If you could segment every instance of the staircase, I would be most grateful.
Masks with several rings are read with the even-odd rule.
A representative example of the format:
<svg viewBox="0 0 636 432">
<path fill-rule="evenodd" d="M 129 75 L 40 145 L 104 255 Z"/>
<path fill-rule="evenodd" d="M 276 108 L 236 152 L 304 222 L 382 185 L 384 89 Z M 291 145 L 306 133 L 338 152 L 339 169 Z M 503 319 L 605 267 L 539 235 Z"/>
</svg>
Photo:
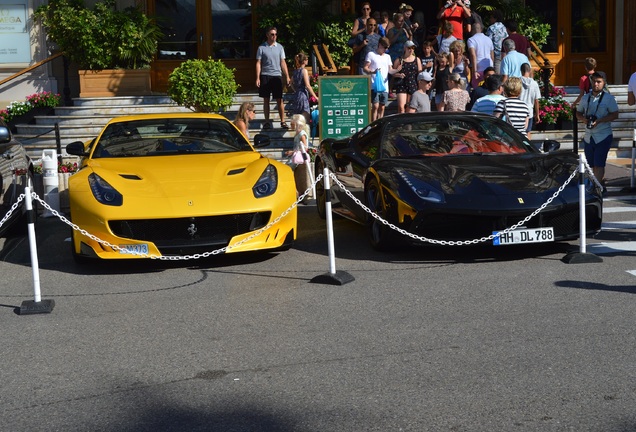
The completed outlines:
<svg viewBox="0 0 636 432">
<path fill-rule="evenodd" d="M 55 127 L 58 123 L 62 151 L 65 156 L 65 146 L 71 142 L 80 141 L 85 142 L 95 138 L 107 122 L 114 117 L 150 113 L 161 113 L 190 112 L 192 111 L 178 105 L 167 96 L 163 95 L 102 98 L 76 98 L 73 106 L 56 107 L 54 115 L 36 116 L 34 124 L 18 124 L 14 137 L 22 143 L 30 156 L 35 160 L 39 160 L 44 149 L 56 149 L 57 145 Z M 234 99 L 234 103 L 222 114 L 233 121 L 241 103 L 248 101 L 256 105 L 256 118 L 250 125 L 250 134 L 252 138 L 259 132 L 270 136 L 270 146 L 258 150 L 265 155 L 277 159 L 286 159 L 284 153 L 293 147 L 293 132 L 276 127 L 279 123 L 278 115 L 272 102 L 271 111 L 275 127 L 267 130 L 260 130 L 264 121 L 262 99 L 256 94 L 239 94 Z M 286 118 L 287 124 L 290 124 L 290 119 Z M 313 143 L 317 144 L 317 137 Z"/>
<path fill-rule="evenodd" d="M 614 141 L 608 158 L 618 158 L 631 157 L 631 153 L 636 125 L 636 111 L 635 107 L 630 107 L 627 103 L 627 85 L 608 85 L 607 87 L 610 93 L 616 98 L 619 108 L 619 118 L 612 123 Z M 554 130 L 543 132 L 533 131 L 531 135 L 532 141 L 538 144 L 542 143 L 545 139 L 560 141 L 562 149 L 573 149 L 573 130 Z M 579 90 L 578 87 L 566 87 L 566 99 L 571 103 L 577 98 Z M 578 123 L 578 138 L 580 143 L 585 133 L 585 125 L 582 123 Z"/>
<path fill-rule="evenodd" d="M 113 117 L 146 113 L 191 112 L 175 103 L 167 96 L 163 95 L 150 96 L 103 98 L 76 98 L 73 106 L 55 108 L 55 114 L 48 116 L 36 116 L 34 124 L 18 124 L 16 138 L 21 141 L 29 154 L 35 160 L 41 159 L 43 149 L 56 149 L 56 142 L 54 126 L 59 125 L 61 145 L 63 152 L 67 144 L 76 141 L 84 142 L 94 138 L 108 121 Z M 273 102 L 270 108 L 275 128 L 263 130 L 261 128 L 264 121 L 262 100 L 256 93 L 237 94 L 231 107 L 222 114 L 233 121 L 242 102 L 253 102 L 256 106 L 256 118 L 250 125 L 250 137 L 262 133 L 270 135 L 271 144 L 267 147 L 258 150 L 268 157 L 281 160 L 286 159 L 285 152 L 292 148 L 294 132 L 276 127 L 279 123 L 278 115 Z M 636 109 L 627 105 L 627 85 L 608 86 L 610 91 L 617 99 L 619 106 L 619 118 L 613 123 L 614 143 L 609 158 L 630 157 L 636 121 Z M 560 141 L 562 149 L 573 149 L 573 135 L 571 130 L 557 130 L 559 131 L 532 132 L 532 141 L 538 144 L 547 139 Z M 566 99 L 571 102 L 575 100 L 578 93 L 578 87 L 570 87 Z M 386 116 L 397 112 L 396 102 L 392 100 L 386 108 Z M 579 124 L 579 140 L 583 137 L 584 126 Z M 315 137 L 311 142 L 317 147 L 319 138 Z M 286 102 L 292 95 L 285 94 Z M 286 123 L 290 124 L 289 116 Z"/>
</svg>

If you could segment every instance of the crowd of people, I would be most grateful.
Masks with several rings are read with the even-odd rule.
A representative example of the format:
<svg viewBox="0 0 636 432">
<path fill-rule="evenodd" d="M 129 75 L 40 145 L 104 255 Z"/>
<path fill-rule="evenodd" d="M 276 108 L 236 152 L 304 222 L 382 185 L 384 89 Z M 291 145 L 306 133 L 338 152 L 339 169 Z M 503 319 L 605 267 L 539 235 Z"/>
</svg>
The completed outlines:
<svg viewBox="0 0 636 432">
<path fill-rule="evenodd" d="M 371 76 L 371 120 L 382 118 L 389 99 L 396 99 L 398 113 L 437 111 L 472 111 L 489 114 L 504 119 L 523 134 L 529 136 L 533 123 L 539 121 L 539 100 L 541 96 L 530 62 L 532 51 L 528 39 L 518 32 L 518 24 L 513 20 L 504 21 L 500 10 L 492 11 L 487 27 L 477 12 L 471 9 L 471 0 L 447 0 L 437 14 L 438 26 L 426 31 L 422 15 L 407 4 L 401 4 L 396 12 L 373 11 L 369 2 L 362 3 L 361 14 L 352 24 L 350 44 L 354 73 Z M 300 139 L 309 121 L 309 98 L 319 101 L 311 87 L 306 69 L 308 58 L 302 51 L 295 56 L 295 68 L 291 77 L 287 70 L 284 48 L 276 42 L 277 30 L 273 26 L 266 31 L 266 40 L 257 50 L 256 83 L 264 103 L 264 128 L 272 128 L 269 112 L 270 97 L 275 98 L 282 128 L 287 128 L 282 100 L 282 87 L 293 83 L 294 93 L 292 112 L 295 116 L 292 126 Z M 604 73 L 596 71 L 597 65 L 593 57 L 585 60 L 586 74 L 581 77 L 579 95 L 574 103 L 577 119 L 587 124 L 583 142 L 587 158 L 597 178 L 603 179 L 605 162 L 612 139 L 611 122 L 619 115 L 615 98 L 605 90 L 606 78 Z M 244 134 L 248 135 L 247 124 L 254 115 L 253 103 L 241 107 L 235 122 Z M 633 89 L 636 85 L 636 73 L 630 82 L 630 104 L 635 104 Z M 302 149 L 306 139 L 295 146 Z"/>
<path fill-rule="evenodd" d="M 401 4 L 398 10 L 392 14 L 382 11 L 372 11 L 370 3 L 366 2 L 362 4 L 360 16 L 353 22 L 350 43 L 355 74 L 370 74 L 373 84 L 378 68 L 385 83 L 386 92 L 372 91 L 372 120 L 383 117 L 385 105 L 392 99 L 396 99 L 398 112 L 453 111 L 471 110 L 482 96 L 487 98 L 476 107 L 481 112 L 495 113 L 495 106 L 488 110 L 483 107 L 492 105 L 493 95 L 499 92 L 498 97 L 520 100 L 527 104 L 527 120 L 514 122 L 525 135 L 529 131 L 538 112 L 538 90 L 528 82 L 526 69 L 530 67 L 530 44 L 527 38 L 518 33 L 518 24 L 512 20 L 503 22 L 503 14 L 499 10 L 492 11 L 487 27 L 477 12 L 471 9 L 470 0 L 447 0 L 436 16 L 439 26 L 425 30 L 422 14 L 417 12 L 408 4 Z M 519 105 L 513 100 L 510 105 L 518 116 L 522 116 Z M 521 85 L 520 94 L 508 94 L 515 89 L 520 81 Z M 506 87 L 505 83 L 513 76 L 515 85 Z M 488 75 L 498 75 L 489 83 L 485 82 Z M 428 102 L 423 104 L 423 94 L 427 94 Z M 497 89 L 491 89 L 497 83 Z"/>
</svg>

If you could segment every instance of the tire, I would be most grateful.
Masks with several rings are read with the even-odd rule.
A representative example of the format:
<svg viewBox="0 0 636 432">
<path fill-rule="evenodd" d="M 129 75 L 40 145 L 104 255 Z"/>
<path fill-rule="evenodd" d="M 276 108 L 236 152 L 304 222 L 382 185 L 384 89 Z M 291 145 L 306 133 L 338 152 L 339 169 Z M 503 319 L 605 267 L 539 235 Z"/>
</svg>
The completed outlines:
<svg viewBox="0 0 636 432">
<path fill-rule="evenodd" d="M 398 234 L 389 227 L 373 217 L 369 216 L 369 237 L 371 246 L 376 250 L 381 251 L 392 251 L 397 247 L 398 241 Z M 384 201 L 381 187 L 376 179 L 374 178 L 367 183 L 365 190 L 365 194 L 367 205 L 371 211 L 387 221 L 395 224 L 391 217 Z"/>
</svg>

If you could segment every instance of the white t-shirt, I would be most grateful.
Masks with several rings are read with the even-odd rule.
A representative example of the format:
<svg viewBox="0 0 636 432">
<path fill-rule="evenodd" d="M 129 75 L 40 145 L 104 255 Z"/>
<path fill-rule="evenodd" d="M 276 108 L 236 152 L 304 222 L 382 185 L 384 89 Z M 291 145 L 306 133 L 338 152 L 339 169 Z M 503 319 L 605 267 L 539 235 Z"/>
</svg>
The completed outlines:
<svg viewBox="0 0 636 432">
<path fill-rule="evenodd" d="M 368 68 L 372 71 L 379 69 L 384 81 L 385 87 L 388 92 L 388 78 L 389 70 L 392 65 L 391 58 L 388 54 L 384 53 L 381 55 L 374 52 L 369 52 L 364 62 L 369 64 Z M 375 82 L 375 74 L 371 74 L 371 84 L 373 89 Z"/>
<path fill-rule="evenodd" d="M 476 33 L 475 35 L 468 39 L 468 49 L 473 48 L 475 51 L 477 62 L 476 70 L 479 72 L 483 72 L 487 68 L 493 66 L 492 61 L 491 54 L 494 50 L 494 46 L 491 39 L 482 33 Z"/>
</svg>

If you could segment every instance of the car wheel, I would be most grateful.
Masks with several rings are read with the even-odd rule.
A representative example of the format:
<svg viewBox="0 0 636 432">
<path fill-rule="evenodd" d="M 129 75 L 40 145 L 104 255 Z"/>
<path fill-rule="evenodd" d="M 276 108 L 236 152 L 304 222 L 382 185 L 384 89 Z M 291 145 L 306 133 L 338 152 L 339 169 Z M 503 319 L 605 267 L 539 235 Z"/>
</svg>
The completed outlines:
<svg viewBox="0 0 636 432">
<path fill-rule="evenodd" d="M 315 187 L 316 193 L 316 203 L 318 214 L 321 219 L 326 219 L 326 196 L 324 186 L 324 179 L 316 183 Z M 315 164 L 315 178 L 321 174 L 323 174 L 324 168 L 322 161 Z"/>
<path fill-rule="evenodd" d="M 370 220 L 369 226 L 370 242 L 373 248 L 380 251 L 390 251 L 396 247 L 397 239 L 396 233 L 389 227 L 373 217 L 369 216 Z M 369 181 L 365 189 L 365 194 L 367 205 L 371 211 L 389 222 L 392 222 L 383 199 L 381 187 L 375 178 Z"/>
</svg>

